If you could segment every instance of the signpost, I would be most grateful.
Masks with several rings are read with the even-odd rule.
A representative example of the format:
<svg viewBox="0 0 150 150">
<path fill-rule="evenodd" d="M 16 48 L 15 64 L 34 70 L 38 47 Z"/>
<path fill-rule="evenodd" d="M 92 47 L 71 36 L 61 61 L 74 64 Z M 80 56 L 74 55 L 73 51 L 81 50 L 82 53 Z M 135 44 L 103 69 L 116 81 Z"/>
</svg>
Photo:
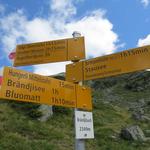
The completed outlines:
<svg viewBox="0 0 150 150">
<path fill-rule="evenodd" d="M 47 63 L 53 62 L 57 62 L 73 60 L 75 61 L 80 60 L 85 58 L 85 50 L 84 41 L 84 37 L 80 37 L 78 38 L 74 38 L 59 40 L 43 42 L 28 44 L 17 45 L 16 49 L 16 53 L 14 62 L 14 66 L 22 66 Z"/>
<path fill-rule="evenodd" d="M 91 92 L 90 88 L 82 86 L 82 87 L 78 85 L 65 81 L 60 80 L 48 77 L 39 75 L 16 69 L 8 67 L 5 67 L 4 70 L 3 75 L 3 79 L 0 91 L 0 98 L 11 100 L 21 101 L 26 102 L 31 102 L 43 104 L 60 106 L 76 108 L 81 108 L 86 110 L 90 110 L 92 109 L 91 98 Z M 86 98 L 85 100 L 85 96 L 86 94 Z"/>
<path fill-rule="evenodd" d="M 76 109 L 92 110 L 91 89 L 82 85 L 82 82 L 78 84 L 73 84 L 76 83 L 76 79 L 71 80 L 71 82 L 56 79 L 35 74 L 23 71 L 8 67 L 4 67 L 3 78 L 2 84 L 0 90 L 0 98 L 4 99 L 20 101 L 27 102 L 31 102 L 43 104 L 60 106 L 69 107 L 75 108 L 75 123 L 76 129 L 75 150 L 85 150 L 85 143 L 83 139 L 94 138 L 92 112 L 81 112 Z M 79 62 L 80 65 L 79 59 L 80 60 L 85 58 L 85 54 L 84 37 L 81 37 L 81 33 L 75 32 L 74 31 L 73 38 L 60 40 L 51 41 L 35 43 L 27 44 L 17 45 L 16 49 L 14 62 L 13 66 L 22 66 L 40 64 L 55 62 L 68 61 L 70 60 L 74 62 Z M 82 70 L 82 66 L 78 66 L 81 68 L 77 72 Z M 72 65 L 74 66 L 79 64 L 77 63 Z M 79 76 L 82 76 L 81 72 Z M 12 57 L 14 58 L 14 53 Z"/>
<path fill-rule="evenodd" d="M 66 81 L 64 81 L 23 71 L 8 67 L 5 67 L 4 69 L 2 82 L 0 87 L 0 98 L 4 99 L 20 101 L 27 102 L 31 102 L 43 104 L 60 106 L 69 107 L 75 108 L 75 131 L 76 135 L 75 144 L 75 150 L 85 150 L 85 143 L 84 139 L 89 139 L 94 137 L 93 121 L 92 112 L 80 111 L 77 109 L 92 110 L 91 89 L 82 85 L 82 81 L 86 80 L 90 80 L 112 76 L 146 69 L 150 68 L 150 46 L 145 46 L 133 49 L 128 50 L 113 54 L 95 58 L 79 62 L 80 60 L 85 58 L 85 54 L 84 37 L 81 37 L 81 33 L 75 32 L 74 31 L 73 38 L 67 39 L 58 40 L 35 43 L 27 44 L 17 45 L 15 55 L 14 66 L 22 66 L 40 64 L 54 62 L 68 61 L 70 60 L 75 63 L 67 65 L 66 70 Z M 14 52 L 13 55 L 10 55 L 10 59 L 14 59 Z"/>
<path fill-rule="evenodd" d="M 95 58 L 67 65 L 66 70 L 66 80 L 68 81 L 77 82 L 85 80 L 91 80 L 101 78 L 108 77 L 125 73 L 133 72 L 143 70 L 150 68 L 150 46 L 144 46 L 142 47 L 136 48 L 128 50 L 113 54 Z"/>
<path fill-rule="evenodd" d="M 93 123 L 93 117 L 92 112 L 79 111 L 75 111 L 75 127 L 76 139 L 90 139 L 94 138 L 94 134 Z"/>
<path fill-rule="evenodd" d="M 85 143 L 84 139 L 76 139 L 75 137 L 75 150 L 85 150 Z M 72 34 L 74 39 L 81 37 L 81 34 L 79 32 L 75 31 L 76 32 L 72 32 L 74 33 Z M 75 132 L 76 134 L 76 122 L 75 118 L 74 116 L 74 122 Z M 75 108 L 74 111 L 74 115 L 75 117 L 76 111 L 77 111 L 79 110 Z M 82 86 L 83 85 L 82 81 L 78 83 L 81 85 Z M 75 62 L 80 62 L 78 61 L 80 60 L 76 61 Z M 73 60 L 71 61 L 74 62 Z M 73 80 L 72 82 L 74 82 Z M 76 84 L 78 84 L 77 82 Z"/>
</svg>

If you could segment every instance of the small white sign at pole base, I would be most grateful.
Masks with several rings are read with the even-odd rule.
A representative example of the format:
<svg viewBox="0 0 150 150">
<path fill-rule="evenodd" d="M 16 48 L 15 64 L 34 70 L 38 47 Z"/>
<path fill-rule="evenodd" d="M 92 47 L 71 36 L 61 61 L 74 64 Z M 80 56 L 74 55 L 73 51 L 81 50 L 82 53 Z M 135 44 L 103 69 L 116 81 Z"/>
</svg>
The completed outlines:
<svg viewBox="0 0 150 150">
<path fill-rule="evenodd" d="M 75 111 L 75 125 L 76 139 L 93 139 L 94 137 L 93 121 L 93 117 L 92 112 L 80 111 Z"/>
</svg>

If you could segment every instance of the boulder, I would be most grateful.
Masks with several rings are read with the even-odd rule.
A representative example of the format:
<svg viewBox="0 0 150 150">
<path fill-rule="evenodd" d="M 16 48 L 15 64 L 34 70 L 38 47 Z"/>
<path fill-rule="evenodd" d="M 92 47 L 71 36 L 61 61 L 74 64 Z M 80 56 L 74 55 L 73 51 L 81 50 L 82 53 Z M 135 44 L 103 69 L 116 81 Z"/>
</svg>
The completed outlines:
<svg viewBox="0 0 150 150">
<path fill-rule="evenodd" d="M 40 118 L 37 119 L 42 122 L 46 122 L 49 118 L 50 117 L 54 114 L 53 113 L 52 106 L 42 104 L 39 108 L 39 112 L 40 111 L 42 115 Z"/>
<path fill-rule="evenodd" d="M 145 135 L 144 134 L 142 130 L 139 126 L 135 125 L 131 126 L 130 126 L 126 128 L 121 130 L 121 137 L 127 140 L 142 141 L 146 141 Z"/>
<path fill-rule="evenodd" d="M 138 121 L 145 121 L 149 122 L 150 121 L 150 117 L 147 117 L 150 115 L 139 112 L 134 112 L 132 115 L 133 119 L 134 119 Z"/>
<path fill-rule="evenodd" d="M 150 122 L 150 117 L 149 117 L 145 115 L 142 116 L 142 117 L 144 121 Z"/>
<path fill-rule="evenodd" d="M 132 115 L 133 119 L 140 121 L 143 121 L 143 118 L 141 114 L 136 112 L 135 111 Z"/>
</svg>

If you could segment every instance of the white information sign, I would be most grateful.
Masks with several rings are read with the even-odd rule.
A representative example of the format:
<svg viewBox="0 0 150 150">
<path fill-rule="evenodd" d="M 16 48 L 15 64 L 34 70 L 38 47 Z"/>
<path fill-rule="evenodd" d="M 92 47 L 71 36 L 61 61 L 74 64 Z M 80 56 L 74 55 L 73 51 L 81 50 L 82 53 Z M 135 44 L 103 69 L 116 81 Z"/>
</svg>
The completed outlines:
<svg viewBox="0 0 150 150">
<path fill-rule="evenodd" d="M 92 112 L 79 111 L 75 111 L 75 127 L 76 139 L 90 139 L 94 138 L 94 134 L 93 123 L 93 117 Z"/>
</svg>

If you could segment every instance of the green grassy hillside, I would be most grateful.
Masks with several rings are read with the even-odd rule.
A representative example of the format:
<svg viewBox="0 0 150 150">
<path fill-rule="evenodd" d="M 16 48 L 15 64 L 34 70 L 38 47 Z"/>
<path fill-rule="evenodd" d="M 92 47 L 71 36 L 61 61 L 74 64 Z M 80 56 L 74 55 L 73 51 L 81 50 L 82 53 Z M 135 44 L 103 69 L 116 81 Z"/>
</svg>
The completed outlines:
<svg viewBox="0 0 150 150">
<path fill-rule="evenodd" d="M 86 140 L 86 150 L 150 150 L 150 141 L 143 142 L 141 141 L 129 141 L 125 140 L 120 137 L 120 132 L 122 128 L 135 124 L 140 126 L 143 131 L 150 130 L 150 122 L 146 121 L 140 121 L 133 119 L 132 114 L 134 110 L 134 106 L 137 105 L 140 107 L 140 102 L 143 101 L 147 104 L 144 108 L 144 112 L 149 115 L 150 98 L 150 85 L 149 81 L 150 73 L 139 72 L 141 73 L 137 73 L 99 80 L 86 82 L 86 84 L 92 87 L 93 92 L 93 111 L 94 123 L 95 139 Z M 18 104 L 15 102 L 2 101 L 0 103 L 0 150 L 74 150 L 74 138 L 73 115 L 73 109 L 59 108 L 55 107 L 55 111 L 53 116 L 47 122 L 43 123 L 38 121 L 37 118 L 40 115 L 37 110 L 38 105 L 32 104 L 28 104 L 30 105 L 24 103 Z M 29 109 L 24 109 L 27 107 Z"/>
</svg>

